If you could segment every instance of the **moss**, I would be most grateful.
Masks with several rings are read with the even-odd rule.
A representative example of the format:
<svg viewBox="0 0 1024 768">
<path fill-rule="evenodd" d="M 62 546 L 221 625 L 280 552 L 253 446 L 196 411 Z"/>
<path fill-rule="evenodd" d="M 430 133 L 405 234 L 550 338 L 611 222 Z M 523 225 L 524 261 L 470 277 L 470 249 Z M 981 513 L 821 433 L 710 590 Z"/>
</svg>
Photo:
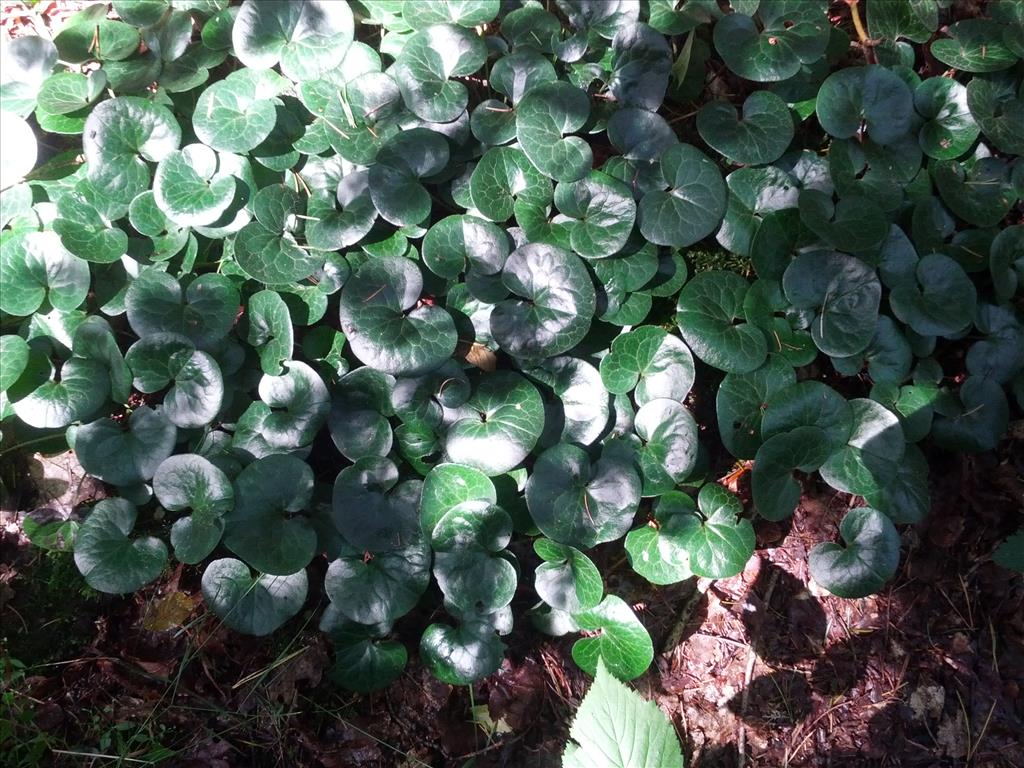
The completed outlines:
<svg viewBox="0 0 1024 768">
<path fill-rule="evenodd" d="M 33 559 L 18 567 L 19 573 L 11 584 L 14 595 L 4 612 L 2 644 L 6 653 L 29 666 L 65 659 L 74 655 L 92 636 L 93 622 L 100 609 L 100 595 L 86 585 L 75 564 L 72 553 L 37 550 Z"/>
<path fill-rule="evenodd" d="M 693 249 L 686 254 L 694 273 L 715 270 L 726 270 L 735 272 L 746 277 L 751 275 L 753 269 L 749 258 L 721 249 L 711 249 L 707 250 Z"/>
</svg>

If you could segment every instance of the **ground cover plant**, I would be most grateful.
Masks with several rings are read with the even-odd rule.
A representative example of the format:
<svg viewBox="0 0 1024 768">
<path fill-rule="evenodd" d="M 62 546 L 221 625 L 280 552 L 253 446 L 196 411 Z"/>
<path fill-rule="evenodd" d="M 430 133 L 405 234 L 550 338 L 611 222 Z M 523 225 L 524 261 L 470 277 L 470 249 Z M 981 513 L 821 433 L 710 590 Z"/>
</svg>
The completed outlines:
<svg viewBox="0 0 1024 768">
<path fill-rule="evenodd" d="M 417 652 L 439 680 L 464 685 L 496 671 L 514 621 L 529 621 L 547 633 L 578 635 L 572 656 L 582 669 L 632 680 L 651 665 L 654 646 L 631 605 L 608 590 L 588 551 L 616 545 L 637 573 L 655 585 L 738 575 L 755 549 L 754 520 L 780 521 L 792 513 L 808 474 L 860 500 L 841 523 L 838 541 L 819 541 L 808 556 L 813 579 L 838 596 L 856 598 L 881 589 L 900 563 L 899 526 L 921 520 L 930 507 L 923 441 L 957 452 L 994 449 L 1024 397 L 1024 344 L 1019 285 L 1024 268 L 1021 5 L 991 1 L 984 16 L 940 29 L 941 3 L 867 3 L 855 42 L 829 19 L 827 2 L 568 2 L 251 2 L 102 2 L 72 16 L 52 41 L 26 35 L 3 48 L 0 407 L 5 452 L 66 441 L 88 472 L 116 491 L 78 518 L 25 524 L 39 546 L 70 549 L 88 584 L 99 592 L 130 593 L 158 578 L 173 560 L 201 569 L 205 606 L 236 631 L 272 634 L 322 589 L 331 601 L 319 622 L 334 646 L 334 679 L 357 692 L 388 686 L 403 670 L 409 652 L 393 628 L 423 600 L 437 600 L 447 615 L 424 627 Z M 740 260 L 741 269 L 696 270 L 696 255 L 715 248 Z M 717 481 L 735 459 L 749 475 L 750 499 Z M 1024 534 L 1016 533 L 992 557 L 1021 570 Z M 715 400 L 710 423 L 695 418 L 702 379 Z M 537 566 L 526 570 L 509 544 L 530 539 Z"/>
</svg>

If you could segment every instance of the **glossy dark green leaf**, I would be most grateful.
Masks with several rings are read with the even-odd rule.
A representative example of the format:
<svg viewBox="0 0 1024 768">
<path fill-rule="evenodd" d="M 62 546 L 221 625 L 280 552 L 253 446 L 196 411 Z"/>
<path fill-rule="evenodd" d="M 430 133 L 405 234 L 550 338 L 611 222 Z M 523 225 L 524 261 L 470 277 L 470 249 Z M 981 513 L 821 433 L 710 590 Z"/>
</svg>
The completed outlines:
<svg viewBox="0 0 1024 768">
<path fill-rule="evenodd" d="M 724 16 L 714 27 L 714 46 L 729 68 L 741 77 L 758 82 L 773 82 L 787 80 L 798 73 L 802 65 L 815 62 L 824 55 L 829 38 L 829 26 L 825 3 L 800 0 L 771 0 L 756 6 L 758 20 L 739 12 Z"/>
<path fill-rule="evenodd" d="M 520 375 L 510 372 L 495 372 L 479 376 L 470 400 L 458 411 L 458 418 L 449 425 L 445 439 L 445 453 L 451 461 L 478 469 L 489 476 L 499 475 L 518 466 L 534 447 L 544 427 L 544 415 L 543 402 L 535 386 Z"/>
<path fill-rule="evenodd" d="M 874 334 L 881 294 L 881 286 L 874 269 L 855 257 L 841 253 L 819 251 L 802 254 L 792 261 L 783 277 L 783 286 L 786 296 L 795 308 L 815 311 L 810 331 L 815 344 L 822 351 L 837 358 L 857 354 L 867 347 Z"/>
<path fill-rule="evenodd" d="M 77 421 L 83 421 L 93 416 L 107 400 L 109 393 L 109 378 L 105 367 L 98 361 L 81 358 L 72 358 L 63 363 L 59 370 L 59 380 L 48 380 L 38 386 L 25 396 L 15 400 L 13 407 L 15 415 L 29 426 L 48 429 L 63 428 Z"/>
<path fill-rule="evenodd" d="M 500 665 L 505 646 L 495 634 L 493 627 L 486 621 L 467 621 L 456 628 L 441 624 L 431 624 L 425 631 L 420 641 L 420 654 L 426 667 L 441 681 L 454 685 L 468 685 L 496 672 Z"/>
<path fill-rule="evenodd" d="M 761 427 L 762 435 L 766 438 L 804 426 L 818 427 L 825 433 L 829 454 L 847 443 L 853 429 L 853 414 L 848 402 L 832 388 L 819 381 L 805 380 L 777 391 L 769 397 L 765 404 Z"/>
<path fill-rule="evenodd" d="M 700 360 L 729 373 L 742 373 L 754 370 L 762 364 L 767 354 L 767 343 L 763 333 L 751 324 L 734 322 L 743 315 L 743 302 L 749 286 L 739 274 L 723 271 L 710 271 L 699 274 L 685 286 L 679 296 L 676 319 L 684 339 Z"/>
<path fill-rule="evenodd" d="M 819 469 L 822 478 L 832 486 L 845 492 L 862 496 L 879 491 L 894 480 L 905 449 L 906 442 L 898 418 L 882 405 L 873 400 L 862 398 L 856 398 L 849 401 L 853 417 L 853 428 L 846 444 L 832 453 Z"/>
<path fill-rule="evenodd" d="M 633 679 L 645 672 L 653 659 L 653 645 L 647 630 L 627 604 L 616 595 L 606 595 L 598 606 L 573 616 L 580 629 L 593 634 L 577 640 L 572 649 L 573 660 L 586 672 L 596 674 L 599 658 L 603 661 L 609 672 L 623 680 Z"/>
<path fill-rule="evenodd" d="M 449 122 L 456 119 L 467 107 L 468 93 L 465 84 L 449 78 L 473 75 L 486 61 L 486 48 L 481 38 L 468 29 L 448 24 L 436 24 L 413 34 L 405 43 L 397 60 L 393 73 L 408 109 L 423 120 L 434 122 Z"/>
<path fill-rule="evenodd" d="M 612 72 L 609 89 L 618 102 L 624 107 L 638 107 L 654 112 L 661 106 L 668 84 L 671 62 L 671 51 L 664 36 L 645 24 L 640 23 L 621 26 L 612 41 Z"/>
<path fill-rule="evenodd" d="M 638 406 L 655 399 L 662 398 L 683 401 L 693 385 L 695 374 L 692 356 L 689 350 L 679 339 L 656 327 L 644 326 L 617 337 L 613 342 L 609 354 L 602 359 L 600 368 L 601 378 L 608 391 L 614 394 L 626 394 L 633 391 Z"/>
<path fill-rule="evenodd" d="M 636 412 L 634 428 L 642 444 L 637 456 L 643 479 L 643 496 L 659 495 L 673 488 L 688 477 L 696 465 L 698 445 L 698 427 L 691 413 L 679 402 L 666 399 L 655 399 L 649 401 Z"/>
<path fill-rule="evenodd" d="M 512 521 L 506 512 L 499 507 L 480 501 L 469 501 L 456 505 L 443 516 L 434 528 L 431 539 L 431 545 L 434 551 L 434 575 L 448 605 L 455 610 L 456 615 L 492 614 L 508 606 L 515 594 L 518 576 L 517 570 L 510 557 L 503 552 L 510 540 L 512 532 Z"/>
<path fill-rule="evenodd" d="M 869 507 L 861 507 L 850 510 L 840 523 L 840 534 L 846 546 L 830 542 L 817 544 L 809 554 L 809 564 L 812 577 L 829 591 L 841 597 L 852 598 L 864 597 L 880 590 L 888 580 L 895 575 L 900 559 L 900 542 L 899 535 L 889 518 L 882 513 Z"/>
<path fill-rule="evenodd" d="M 532 164 L 546 176 L 560 182 L 571 182 L 584 177 L 591 168 L 592 156 L 590 145 L 583 139 L 572 134 L 582 128 L 591 112 L 587 94 L 564 81 L 540 84 L 529 91 L 518 105 L 516 115 L 516 129 L 519 142 Z"/>
<path fill-rule="evenodd" d="M 793 122 L 786 104 L 781 98 L 768 91 L 756 91 L 745 100 L 739 118 L 732 105 L 722 102 L 709 102 L 698 112 L 697 127 L 701 137 L 707 144 L 733 162 L 739 164 L 759 164 L 771 162 L 779 158 L 792 140 L 794 132 Z"/>
<path fill-rule="evenodd" d="M 397 466 L 387 458 L 362 458 L 339 473 L 334 484 L 331 517 L 337 530 L 351 546 L 363 551 L 382 552 L 408 547 L 420 539 L 420 526 L 418 510 L 422 484 L 415 480 L 400 481 Z"/>
<path fill-rule="evenodd" d="M 1018 55 L 1007 46 L 1003 39 L 1003 27 L 996 20 L 981 18 L 968 18 L 950 25 L 946 31 L 949 37 L 935 40 L 930 45 L 930 53 L 942 63 L 955 69 L 975 73 L 995 72 L 1009 68 L 1018 60 Z"/>
<path fill-rule="evenodd" d="M 89 290 L 90 280 L 88 264 L 64 248 L 60 239 L 54 232 L 18 232 L 4 238 L 0 245 L 0 279 L 4 287 L 0 295 L 0 309 L 11 315 L 27 316 L 37 311 L 45 301 L 57 309 L 73 310 L 83 302 Z"/>
<path fill-rule="evenodd" d="M 366 625 L 376 624 L 389 625 L 414 607 L 426 589 L 430 579 L 430 550 L 424 543 L 418 542 L 404 548 L 364 556 L 364 553 L 346 549 L 338 558 L 332 561 L 325 576 L 324 589 L 338 611 L 351 621 Z"/>
<path fill-rule="evenodd" d="M 309 506 L 313 488 L 313 474 L 309 466 L 299 459 L 287 454 L 275 454 L 257 460 L 245 467 L 235 480 L 235 508 L 226 516 L 225 546 L 254 568 L 266 574 L 288 576 L 300 571 L 310 562 L 316 552 L 317 536 L 308 518 L 302 514 Z"/>
<path fill-rule="evenodd" d="M 618 539 L 628 531 L 640 500 L 641 485 L 639 476 L 633 466 L 616 455 L 605 456 L 593 463 L 582 449 L 570 444 L 559 444 L 540 454 L 527 484 L 526 497 L 531 516 L 542 532 L 554 541 L 578 547 L 588 548 L 603 542 Z"/>
<path fill-rule="evenodd" d="M 851 67 L 834 72 L 824 81 L 818 94 L 816 110 L 821 126 L 835 138 L 850 138 L 860 130 L 863 122 L 871 139 L 882 144 L 893 142 L 909 130 L 914 112 L 913 95 L 909 87 L 897 74 L 879 65 L 871 65 L 863 67 Z"/>
<path fill-rule="evenodd" d="M 175 556 L 179 561 L 191 564 L 199 563 L 211 554 L 223 535 L 224 525 L 223 516 L 234 507 L 234 489 L 227 475 L 208 459 L 196 454 L 179 454 L 168 458 L 156 469 L 152 483 L 155 496 L 162 506 L 171 511 L 179 512 L 189 510 L 190 514 L 175 521 L 171 531 L 171 540 Z"/>
<path fill-rule="evenodd" d="M 94 506 L 77 533 L 75 541 L 75 563 L 89 586 L 101 592 L 122 594 L 135 591 L 158 577 L 167 563 L 168 555 L 166 545 L 157 538 L 145 536 L 130 538 L 137 520 L 137 511 L 134 505 L 124 499 L 105 499 Z"/>
<path fill-rule="evenodd" d="M 126 486 L 150 480 L 158 468 L 173 452 L 177 434 L 176 428 L 163 411 L 143 406 L 133 411 L 127 422 L 127 433 L 120 425 L 108 418 L 101 419 L 77 428 L 75 439 L 76 453 L 85 471 L 113 485 Z"/>
<path fill-rule="evenodd" d="M 977 138 L 980 130 L 968 107 L 966 87 L 951 78 L 933 77 L 922 82 L 914 92 L 914 103 L 916 111 L 926 120 L 918 136 L 921 147 L 929 157 L 937 159 L 954 159 L 964 154 Z"/>
<path fill-rule="evenodd" d="M 640 230 L 647 239 L 656 244 L 680 247 L 691 245 L 714 231 L 720 222 L 726 207 L 726 188 L 719 171 L 707 156 L 688 143 L 671 146 L 661 157 L 662 186 L 643 195 L 638 210 Z"/>
<path fill-rule="evenodd" d="M 211 562 L 205 569 L 202 579 L 202 594 L 205 603 L 216 616 L 228 626 L 244 634 L 259 636 L 268 635 L 301 610 L 307 596 L 308 580 L 304 569 L 287 575 L 254 574 L 246 564 L 233 558 L 223 558 Z"/>
<path fill-rule="evenodd" d="M 725 447 L 733 456 L 743 459 L 752 459 L 761 443 L 761 421 L 769 397 L 780 390 L 795 383 L 796 378 L 791 366 L 776 357 L 771 357 L 766 363 L 753 371 L 743 374 L 729 373 L 722 381 L 716 394 L 716 411 L 720 436 Z"/>
<path fill-rule="evenodd" d="M 294 80 L 300 81 L 316 79 L 341 63 L 353 38 L 354 25 L 352 12 L 347 3 L 329 2 L 322 0 L 301 0 L 295 3 L 284 0 L 247 0 L 242 6 L 232 26 L 232 42 L 234 52 L 245 66 L 259 70 L 269 68 L 279 63 L 284 74 Z"/>
<path fill-rule="evenodd" d="M 351 277 L 342 290 L 340 304 L 341 327 L 355 355 L 366 364 L 380 371 L 391 374 L 414 375 L 439 367 L 456 349 L 456 330 L 450 314 L 440 307 L 420 302 L 423 285 L 422 276 L 416 264 L 405 258 L 396 256 L 379 258 L 368 261 Z"/>
<path fill-rule="evenodd" d="M 534 549 L 543 561 L 537 568 L 535 576 L 535 587 L 539 596 L 552 607 L 572 614 L 595 607 L 603 597 L 603 585 L 600 573 L 591 560 L 578 549 L 541 538 L 534 541 Z"/>
<path fill-rule="evenodd" d="M 577 181 L 558 184 L 555 190 L 554 201 L 560 213 L 572 219 L 570 226 L 570 242 L 572 250 L 585 258 L 596 259 L 613 255 L 623 247 L 632 231 L 636 215 L 636 206 L 629 188 L 621 182 L 601 172 L 594 171 Z"/>
<path fill-rule="evenodd" d="M 490 319 L 491 332 L 500 347 L 516 357 L 531 358 L 548 357 L 566 352 L 580 342 L 588 332 L 595 307 L 596 297 L 592 281 L 582 261 L 573 254 L 552 245 L 533 243 L 518 248 L 509 255 L 502 272 L 502 280 L 511 293 L 518 297 L 496 303 Z"/>
<path fill-rule="evenodd" d="M 968 276 L 954 260 L 941 254 L 930 254 L 919 260 L 915 270 L 916 278 L 914 282 L 902 284 L 894 288 L 890 296 L 892 310 L 896 317 L 916 332 L 923 335 L 953 335 L 967 327 L 973 317 L 976 304 L 976 291 Z"/>
<path fill-rule="evenodd" d="M 801 485 L 792 477 L 792 472 L 797 469 L 807 472 L 817 469 L 828 457 L 831 451 L 826 432 L 816 426 L 798 426 L 788 431 L 779 433 L 767 438 L 757 451 L 751 478 L 753 501 L 759 515 L 769 520 L 780 521 L 790 516 L 799 502 L 801 494 Z"/>
</svg>

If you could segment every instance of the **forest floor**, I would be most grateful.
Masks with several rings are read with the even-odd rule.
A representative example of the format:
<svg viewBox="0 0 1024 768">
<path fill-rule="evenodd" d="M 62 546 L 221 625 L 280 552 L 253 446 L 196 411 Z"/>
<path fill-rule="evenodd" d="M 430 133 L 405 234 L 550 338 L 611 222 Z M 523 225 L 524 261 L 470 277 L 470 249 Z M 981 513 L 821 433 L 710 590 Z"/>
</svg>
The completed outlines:
<svg viewBox="0 0 1024 768">
<path fill-rule="evenodd" d="M 1024 454 L 1011 438 L 999 453 L 970 456 L 931 455 L 933 512 L 924 523 L 904 529 L 905 554 L 898 575 L 880 595 L 856 601 L 825 595 L 808 577 L 805 554 L 813 542 L 835 536 L 836 526 L 854 499 L 812 484 L 788 524 L 757 522 L 758 549 L 742 575 L 718 582 L 653 587 L 634 575 L 613 544 L 597 548 L 594 559 L 605 575 L 607 589 L 632 603 L 656 642 L 656 663 L 633 685 L 673 718 L 691 768 L 747 766 L 976 766 L 983 768 L 1024 767 L 1024 579 L 993 564 L 988 556 L 1024 508 Z M 0 554 L 0 708 L 0 746 L 6 767 L 43 765 L 298 766 L 369 768 L 379 766 L 557 766 L 573 714 L 589 682 L 570 657 L 572 639 L 541 636 L 523 619 L 509 638 L 509 655 L 499 673 L 470 688 L 442 684 L 432 679 L 414 656 L 400 681 L 369 697 L 346 694 L 329 681 L 330 650 L 315 626 L 325 597 L 313 593 L 305 611 L 269 638 L 246 638 L 225 628 L 201 606 L 198 569 L 182 566 L 137 595 L 115 599 L 87 589 L 70 556 L 27 546 L 15 510 L 58 510 L 100 497 L 104 489 L 83 477 L 68 454 L 23 464 L 22 493 L 6 499 Z M 428 598 L 423 609 L 398 623 L 399 638 L 412 648 L 431 617 Z M 516 614 L 530 606 L 530 581 L 524 579 Z M 525 573 L 533 570 L 532 549 L 517 551 Z"/>
</svg>

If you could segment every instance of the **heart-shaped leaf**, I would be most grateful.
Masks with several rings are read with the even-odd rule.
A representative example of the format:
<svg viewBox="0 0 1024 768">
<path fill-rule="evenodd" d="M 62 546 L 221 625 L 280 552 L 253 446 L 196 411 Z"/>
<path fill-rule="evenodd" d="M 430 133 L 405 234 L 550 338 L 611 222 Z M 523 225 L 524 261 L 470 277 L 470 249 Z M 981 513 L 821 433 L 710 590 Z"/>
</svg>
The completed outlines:
<svg viewBox="0 0 1024 768">
<path fill-rule="evenodd" d="M 573 660 L 587 673 L 596 674 L 599 658 L 611 673 L 621 680 L 629 680 L 639 676 L 647 669 L 653 659 L 653 645 L 648 632 L 629 606 L 617 595 L 607 595 L 597 606 L 572 617 L 581 629 L 591 634 L 578 640 L 572 647 Z"/>
<path fill-rule="evenodd" d="M 692 356 L 688 348 L 678 339 L 660 328 L 645 326 L 619 336 L 613 341 L 610 352 L 602 359 L 600 367 L 601 378 L 608 391 L 614 394 L 626 394 L 632 391 L 637 404 L 641 406 L 652 400 L 662 398 L 683 401 L 693 385 L 695 374 Z"/>
<path fill-rule="evenodd" d="M 162 506 L 174 512 L 190 510 L 191 514 L 176 520 L 171 530 L 171 539 L 176 559 L 189 564 L 196 564 L 208 557 L 220 541 L 224 528 L 223 516 L 234 508 L 234 489 L 227 475 L 208 459 L 196 454 L 179 454 L 168 458 L 160 464 L 153 477 L 153 492 Z"/>
<path fill-rule="evenodd" d="M 950 37 L 934 40 L 930 47 L 931 54 L 941 62 L 952 68 L 975 73 L 995 72 L 1012 67 L 1019 57 L 1004 41 L 1002 36 L 1003 28 L 1001 24 L 993 19 L 975 18 L 968 18 L 950 25 L 946 31 Z"/>
<path fill-rule="evenodd" d="M 889 518 L 882 513 L 869 507 L 860 507 L 849 511 L 840 524 L 840 534 L 846 547 L 833 543 L 818 543 L 809 554 L 809 564 L 812 577 L 829 591 L 841 597 L 852 598 L 864 597 L 878 591 L 896 573 L 900 556 L 900 542 L 899 535 Z"/>
<path fill-rule="evenodd" d="M 632 230 L 636 215 L 636 206 L 629 188 L 620 181 L 598 171 L 594 171 L 577 181 L 558 184 L 555 190 L 554 200 L 560 212 L 573 220 L 569 229 L 571 247 L 574 252 L 588 259 L 603 258 L 617 253 L 625 244 Z"/>
<path fill-rule="evenodd" d="M 406 548 L 420 539 L 420 527 L 418 511 L 422 485 L 418 480 L 399 481 L 398 467 L 387 458 L 364 458 L 339 473 L 334 484 L 331 516 L 335 527 L 350 545 L 360 551 L 377 553 Z"/>
<path fill-rule="evenodd" d="M 511 372 L 496 372 L 479 377 L 472 396 L 458 412 L 460 417 L 451 423 L 447 430 L 445 441 L 445 452 L 451 461 L 478 469 L 489 476 L 499 475 L 518 466 L 534 447 L 544 427 L 544 415 L 543 402 L 536 388 L 523 377 Z"/>
<path fill-rule="evenodd" d="M 433 530 L 431 544 L 435 552 L 434 575 L 449 605 L 459 615 L 492 614 L 506 607 L 514 596 L 518 578 L 516 566 L 503 551 L 511 538 L 512 522 L 507 513 L 499 507 L 481 501 L 469 501 L 457 505 L 442 517 Z"/>
<path fill-rule="evenodd" d="M 632 568 L 651 583 L 661 585 L 673 584 L 693 577 L 689 561 L 689 553 L 684 545 L 683 534 L 691 529 L 686 519 L 696 514 L 696 507 L 692 498 L 682 492 L 671 490 L 662 495 L 655 504 L 654 519 L 646 524 L 630 531 L 625 540 L 625 549 Z"/>
<path fill-rule="evenodd" d="M 366 261 L 347 282 L 341 294 L 340 309 L 341 324 L 354 354 L 363 362 L 380 371 L 391 374 L 414 375 L 439 367 L 454 351 L 456 344 L 456 331 L 451 317 L 443 308 L 420 302 L 423 284 L 422 276 L 416 264 L 402 257 L 390 256 Z"/>
<path fill-rule="evenodd" d="M 744 101 L 739 119 L 732 105 L 724 102 L 709 102 L 698 112 L 697 127 L 702 139 L 710 146 L 733 162 L 739 164 L 759 164 L 771 162 L 779 158 L 792 140 L 794 133 L 793 121 L 786 103 L 778 96 L 768 91 L 756 91 Z"/>
<path fill-rule="evenodd" d="M 713 483 L 703 485 L 698 495 L 699 514 L 679 514 L 672 534 L 677 542 L 687 551 L 690 570 L 701 577 L 717 579 L 730 577 L 740 573 L 753 552 L 755 541 L 754 531 L 750 521 L 741 517 L 743 506 L 740 499 L 720 485 Z"/>
<path fill-rule="evenodd" d="M 353 38 L 354 25 L 352 12 L 347 3 L 327 2 L 323 0 L 301 0 L 297 2 L 282 0 L 245 0 L 232 26 L 231 38 L 234 52 L 245 66 L 258 70 L 267 69 L 279 63 L 284 74 L 294 80 L 300 81 L 316 79 L 341 63 Z"/>
<path fill-rule="evenodd" d="M 590 105 L 586 93 L 564 81 L 539 84 L 529 91 L 518 105 L 516 115 L 516 132 L 519 143 L 532 164 L 546 176 L 560 182 L 571 182 L 585 177 L 592 165 L 592 153 L 589 144 L 579 136 L 567 135 L 582 129 L 590 113 Z"/>
<path fill-rule="evenodd" d="M 822 127 L 835 138 L 849 138 L 854 136 L 864 124 L 871 139 L 882 144 L 893 142 L 909 130 L 913 116 L 913 95 L 907 84 L 894 72 L 878 64 L 862 67 L 852 67 L 833 72 L 822 84 L 817 97 L 816 111 Z"/>
<path fill-rule="evenodd" d="M 358 693 L 367 693 L 387 687 L 401 676 L 407 662 L 407 651 L 401 643 L 389 640 L 377 640 L 377 629 L 346 621 L 333 605 L 329 605 L 320 623 L 320 630 L 328 634 L 334 650 L 334 663 L 328 673 L 333 683 Z"/>
<path fill-rule="evenodd" d="M 845 445 L 834 452 L 820 468 L 821 477 L 832 486 L 845 492 L 862 496 L 879 491 L 894 480 L 905 449 L 905 441 L 898 417 L 875 400 L 856 398 L 849 401 L 853 416 L 853 429 Z"/>
<path fill-rule="evenodd" d="M 177 430 L 164 411 L 143 406 L 133 411 L 128 420 L 126 433 L 119 424 L 106 417 L 80 427 L 75 432 L 75 451 L 84 469 L 91 474 L 113 485 L 128 486 L 150 480 L 158 468 L 172 453 L 176 442 Z"/>
<path fill-rule="evenodd" d="M 332 561 L 325 576 L 324 589 L 338 611 L 351 621 L 367 625 L 377 624 L 389 626 L 398 618 L 412 610 L 427 587 L 430 579 L 430 549 L 424 542 L 417 542 L 407 547 L 366 556 L 362 553 L 346 547 L 338 558 Z"/>
<path fill-rule="evenodd" d="M 394 76 L 401 90 L 402 97 L 408 109 L 423 120 L 440 123 L 455 120 L 466 109 L 468 94 L 465 84 L 448 78 L 473 75 L 486 61 L 486 48 L 482 39 L 464 28 L 448 24 L 437 24 L 416 32 L 405 43 L 395 65 Z"/>
<path fill-rule="evenodd" d="M 762 442 L 761 431 L 762 416 L 766 408 L 769 397 L 779 391 L 795 383 L 796 379 L 792 367 L 774 355 L 765 364 L 751 372 L 741 374 L 731 373 L 726 375 L 718 389 L 716 400 L 716 410 L 720 436 L 725 447 L 733 456 L 743 459 L 753 458 Z"/>
<path fill-rule="evenodd" d="M 491 332 L 500 347 L 516 357 L 539 358 L 562 354 L 577 345 L 587 334 L 595 308 L 596 296 L 591 279 L 582 261 L 575 255 L 552 245 L 533 243 L 518 248 L 509 255 L 502 273 L 503 284 L 519 298 L 502 301 L 495 305 L 490 317 Z"/>
<path fill-rule="evenodd" d="M 743 304 L 749 285 L 742 277 L 734 273 L 722 271 L 708 271 L 695 276 L 680 293 L 676 318 L 684 339 L 697 356 L 704 362 L 731 373 L 742 373 L 754 370 L 762 364 L 767 354 L 767 344 L 763 333 L 753 325 L 735 322 L 737 318 L 744 317 Z"/>
<path fill-rule="evenodd" d="M 600 603 L 603 595 L 603 586 L 600 572 L 590 559 L 578 549 L 541 538 L 534 541 L 534 549 L 543 561 L 537 568 L 535 576 L 535 587 L 539 596 L 552 607 L 572 614 L 595 607 Z"/>
<path fill-rule="evenodd" d="M 560 444 L 547 450 L 538 458 L 526 487 L 526 499 L 532 519 L 545 535 L 557 542 L 574 546 L 588 548 L 603 542 L 618 539 L 628 531 L 639 504 L 641 487 L 640 479 L 632 465 L 613 453 L 592 463 L 584 450 L 571 444 Z"/>
<path fill-rule="evenodd" d="M 106 499 L 96 504 L 78 531 L 75 541 L 75 563 L 89 586 L 98 591 L 115 594 L 133 592 L 157 578 L 165 567 L 168 557 L 167 549 L 163 542 L 153 537 L 129 538 L 136 524 L 137 512 L 135 506 L 125 499 Z"/>
<path fill-rule="evenodd" d="M 658 188 L 648 192 L 641 199 L 638 210 L 640 230 L 647 239 L 655 244 L 682 247 L 696 243 L 716 229 L 726 209 L 726 188 L 720 173 L 711 160 L 699 150 L 688 144 L 676 144 L 665 151 L 660 162 L 662 181 Z"/>
<path fill-rule="evenodd" d="M 693 416 L 680 402 L 666 399 L 655 399 L 648 402 L 637 411 L 634 422 L 634 428 L 642 444 L 637 456 L 643 478 L 643 496 L 659 495 L 673 488 L 688 477 L 696 465 L 698 445 L 698 428 Z"/>
<path fill-rule="evenodd" d="M 783 286 L 786 296 L 795 308 L 815 311 L 810 331 L 815 344 L 821 351 L 835 357 L 846 357 L 863 351 L 871 341 L 876 325 L 881 294 L 881 286 L 874 269 L 855 257 L 840 253 L 819 251 L 802 254 L 793 260 L 783 276 Z"/>
<path fill-rule="evenodd" d="M 726 15 L 714 25 L 714 46 L 731 70 L 741 77 L 758 82 L 773 82 L 787 80 L 798 73 L 803 65 L 815 62 L 824 55 L 829 39 L 829 26 L 824 3 L 787 0 L 774 0 L 756 5 L 758 22 L 749 15 L 739 12 Z"/>
<path fill-rule="evenodd" d="M 239 304 L 239 294 L 233 283 L 223 275 L 210 273 L 202 275 L 190 282 L 184 292 L 178 280 L 154 267 L 142 270 L 129 287 L 125 299 L 128 319 L 132 329 L 141 339 L 159 333 L 173 333 L 186 336 L 201 348 L 208 348 L 228 334 L 234 323 Z"/>
<path fill-rule="evenodd" d="M 921 147 L 929 157 L 937 159 L 954 159 L 964 154 L 974 142 L 980 130 L 968 107 L 966 87 L 951 78 L 933 77 L 922 82 L 914 91 L 914 106 L 919 115 L 926 119 L 918 136 Z"/>
<path fill-rule="evenodd" d="M 816 426 L 798 426 L 788 431 L 778 433 L 767 438 L 757 451 L 751 478 L 753 501 L 759 515 L 769 520 L 780 521 L 790 516 L 800 500 L 801 486 L 792 476 L 792 472 L 798 469 L 805 472 L 815 471 L 829 457 L 831 449 L 826 432 Z"/>
<path fill-rule="evenodd" d="M 921 258 L 915 269 L 916 279 L 912 282 L 902 283 L 891 291 L 890 300 L 893 314 L 918 334 L 952 336 L 969 326 L 974 315 L 976 303 L 976 291 L 971 281 L 960 265 L 947 256 L 935 253 Z"/>
<path fill-rule="evenodd" d="M 244 634 L 259 636 L 268 635 L 301 610 L 307 596 L 308 580 L 304 569 L 288 575 L 253 574 L 247 564 L 232 558 L 223 558 L 211 562 L 205 569 L 202 579 L 202 593 L 204 601 L 213 613 L 228 626 Z"/>
<path fill-rule="evenodd" d="M 301 571 L 309 563 L 316 551 L 317 537 L 308 518 L 300 513 L 308 508 L 313 488 L 313 474 L 309 466 L 296 457 L 285 454 L 276 454 L 261 458 L 246 466 L 235 480 L 235 507 L 226 517 L 225 546 L 254 568 L 266 574 L 289 576 Z"/>
<path fill-rule="evenodd" d="M 5 288 L 0 294 L 0 309 L 6 313 L 18 316 L 28 316 L 35 312 L 47 301 L 55 308 L 67 311 L 75 309 L 84 301 L 89 289 L 90 279 L 88 264 L 65 249 L 59 237 L 54 232 L 18 232 L 4 238 L 0 246 L 0 278 Z"/>
</svg>

